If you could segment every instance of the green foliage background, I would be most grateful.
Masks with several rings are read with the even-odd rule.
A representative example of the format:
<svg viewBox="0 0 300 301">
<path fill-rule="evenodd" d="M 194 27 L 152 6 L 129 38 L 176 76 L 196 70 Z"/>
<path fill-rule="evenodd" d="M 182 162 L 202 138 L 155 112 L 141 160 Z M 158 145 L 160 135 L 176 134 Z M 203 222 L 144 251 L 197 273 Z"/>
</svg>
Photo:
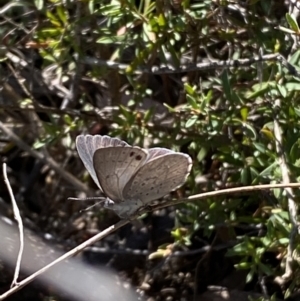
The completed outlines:
<svg viewBox="0 0 300 301">
<path fill-rule="evenodd" d="M 175 198 L 223 188 L 283 182 L 283 170 L 287 171 L 292 182 L 297 182 L 299 173 L 299 101 L 300 79 L 297 72 L 291 72 L 281 60 L 276 60 L 275 55 L 280 53 L 296 71 L 299 63 L 299 33 L 298 20 L 294 15 L 295 7 L 282 1 L 215 1 L 169 0 L 55 1 L 34 0 L 2 3 L 0 10 L 0 54 L 1 60 L 0 69 L 2 89 L 0 93 L 0 116 L 2 125 L 9 127 L 34 149 L 47 153 L 64 168 L 84 181 L 82 168 L 74 150 L 75 137 L 80 133 L 107 134 L 120 137 L 131 144 L 150 147 L 162 146 L 189 153 L 193 159 L 193 170 L 184 188 L 171 196 Z M 294 277 L 284 281 L 282 295 L 287 297 L 298 290 L 298 233 L 290 240 L 293 225 L 289 209 L 298 203 L 298 192 L 288 201 L 285 190 L 275 190 L 215 198 L 184 204 L 178 207 L 177 226 L 172 235 L 178 245 L 191 245 L 191 238 L 196 231 L 202 230 L 205 238 L 215 236 L 220 227 L 226 227 L 236 243 L 227 253 L 236 259 L 236 268 L 247 270 L 246 280 L 250 282 L 265 276 L 275 279 L 285 274 L 289 246 L 292 251 Z M 59 203 L 76 192 L 66 184 L 58 188 L 54 175 L 50 175 L 51 181 L 45 181 L 42 195 L 46 204 L 54 201 Z M 8 139 L 1 153 L 9 162 L 14 144 Z M 212 63 L 234 62 L 231 68 L 218 67 Z M 50 206 L 48 215 L 58 219 L 55 206 Z M 278 258 L 276 264 L 268 262 L 266 253 Z M 242 66 L 242 60 L 261 59 Z M 279 135 L 274 131 L 276 122 L 280 126 Z M 248 231 L 236 231 L 240 224 Z M 210 64 L 209 68 L 201 68 L 202 63 Z M 183 224 L 187 231 L 178 231 Z M 283 141 L 276 147 L 279 136 Z M 265 56 L 275 54 L 272 60 Z"/>
</svg>

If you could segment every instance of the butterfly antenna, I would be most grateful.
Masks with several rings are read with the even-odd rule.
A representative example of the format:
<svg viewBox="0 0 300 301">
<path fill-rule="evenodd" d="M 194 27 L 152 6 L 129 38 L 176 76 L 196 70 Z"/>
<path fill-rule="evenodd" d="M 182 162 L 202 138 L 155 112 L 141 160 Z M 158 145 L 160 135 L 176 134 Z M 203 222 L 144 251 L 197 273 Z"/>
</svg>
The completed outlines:
<svg viewBox="0 0 300 301">
<path fill-rule="evenodd" d="M 81 213 L 87 211 L 88 211 L 94 207 L 104 202 L 105 201 L 102 201 L 98 202 L 86 208 L 79 211 Z"/>
<path fill-rule="evenodd" d="M 86 208 L 79 211 L 81 213 L 85 211 L 87 211 L 96 206 L 104 202 L 107 198 L 105 197 L 91 197 L 81 198 L 69 197 L 68 200 L 77 201 L 86 201 L 95 200 L 99 201 L 94 204 Z"/>
</svg>

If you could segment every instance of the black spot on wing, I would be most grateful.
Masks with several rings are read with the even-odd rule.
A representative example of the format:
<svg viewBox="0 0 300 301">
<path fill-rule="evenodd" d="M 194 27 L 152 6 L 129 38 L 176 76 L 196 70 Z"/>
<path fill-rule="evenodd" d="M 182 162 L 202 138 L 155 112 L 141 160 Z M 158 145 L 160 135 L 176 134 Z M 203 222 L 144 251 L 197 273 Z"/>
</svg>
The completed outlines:
<svg viewBox="0 0 300 301">
<path fill-rule="evenodd" d="M 137 152 L 132 151 L 129 153 L 129 157 L 131 157 L 135 156 L 135 160 L 140 161 L 142 158 L 142 156 L 138 154 L 137 156 L 136 153 Z"/>
<path fill-rule="evenodd" d="M 134 158 L 139 161 L 142 159 L 141 155 L 138 155 Z"/>
</svg>

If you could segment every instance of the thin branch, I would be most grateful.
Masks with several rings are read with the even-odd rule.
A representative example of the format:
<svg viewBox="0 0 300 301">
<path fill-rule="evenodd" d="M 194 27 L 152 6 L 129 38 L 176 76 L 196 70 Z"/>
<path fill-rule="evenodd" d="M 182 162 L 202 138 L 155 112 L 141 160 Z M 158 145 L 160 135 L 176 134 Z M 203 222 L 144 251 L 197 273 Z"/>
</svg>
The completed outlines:
<svg viewBox="0 0 300 301">
<path fill-rule="evenodd" d="M 230 194 L 243 193 L 264 190 L 269 189 L 282 188 L 291 187 L 298 188 L 300 187 L 300 183 L 282 183 L 280 184 L 268 184 L 249 186 L 239 187 L 224 189 L 216 191 L 212 191 L 204 193 L 194 195 L 187 198 L 185 198 L 178 200 L 170 202 L 166 202 L 161 204 L 152 205 L 147 207 L 151 207 L 151 211 L 158 210 L 167 207 L 179 204 L 184 202 L 205 199 L 207 198 L 220 196 Z M 150 208 L 146 208 L 143 212 L 148 212 Z"/>
<path fill-rule="evenodd" d="M 15 220 L 17 221 L 19 232 L 20 242 L 20 246 L 18 254 L 17 259 L 14 276 L 11 286 L 11 288 L 14 286 L 18 285 L 18 284 L 17 280 L 19 275 L 21 263 L 22 258 L 24 249 L 24 229 L 22 219 L 15 198 L 7 176 L 7 168 L 6 163 L 3 163 L 3 173 L 4 181 L 6 185 L 11 199 L 14 215 Z"/>
<path fill-rule="evenodd" d="M 154 74 L 168 74 L 189 72 L 196 71 L 200 71 L 212 69 L 219 69 L 232 67 L 236 67 L 249 66 L 254 63 L 264 61 L 277 60 L 279 55 L 280 54 L 271 54 L 268 55 L 246 59 L 233 60 L 223 61 L 213 61 L 205 63 L 191 64 L 186 65 L 179 68 L 174 69 L 170 66 L 163 66 L 165 65 L 156 66 L 150 67 L 152 68 L 144 67 L 138 68 L 132 71 L 135 74 L 141 74 L 145 73 Z M 81 62 L 89 65 L 104 66 L 108 68 L 123 71 L 129 70 L 131 65 L 129 64 L 118 63 L 113 61 L 108 61 L 102 60 L 86 56 Z"/>
<path fill-rule="evenodd" d="M 159 66 L 153 66 L 152 68 L 144 67 L 138 68 L 134 70 L 131 70 L 132 69 L 130 64 L 116 63 L 118 62 L 101 60 L 93 57 L 86 57 L 81 60 L 84 64 L 99 66 L 104 66 L 108 68 L 117 70 L 122 71 L 130 70 L 135 74 L 172 74 L 190 72 L 208 70 L 213 69 L 217 69 L 237 67 L 245 67 L 250 66 L 255 63 L 266 61 L 277 61 L 283 64 L 289 71 L 293 75 L 300 77 L 300 73 L 296 69 L 296 68 L 289 63 L 287 61 L 280 53 L 271 54 L 244 59 L 233 60 L 223 61 L 214 61 L 206 63 L 203 63 L 183 65 L 179 68 L 172 68 L 172 66 L 166 66 L 162 65 L 158 67 Z"/>
</svg>

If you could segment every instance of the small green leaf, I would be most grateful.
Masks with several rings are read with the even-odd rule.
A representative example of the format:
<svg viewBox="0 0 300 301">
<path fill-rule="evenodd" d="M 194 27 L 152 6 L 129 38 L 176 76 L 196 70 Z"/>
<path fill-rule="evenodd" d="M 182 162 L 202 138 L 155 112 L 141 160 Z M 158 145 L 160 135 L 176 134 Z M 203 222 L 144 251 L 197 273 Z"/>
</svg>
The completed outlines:
<svg viewBox="0 0 300 301">
<path fill-rule="evenodd" d="M 200 111 L 203 112 L 208 105 L 212 99 L 213 94 L 212 90 L 209 90 L 206 96 L 205 97 L 204 96 L 200 105 Z"/>
<path fill-rule="evenodd" d="M 46 15 L 51 23 L 57 27 L 62 27 L 62 25 L 55 15 L 53 13 L 48 10 L 46 11 Z"/>
<path fill-rule="evenodd" d="M 284 98 L 287 96 L 287 91 L 285 87 L 285 86 L 278 84 L 277 83 L 277 87 L 279 91 Z"/>
<path fill-rule="evenodd" d="M 246 95 L 246 96 L 248 99 L 257 98 L 257 97 L 262 95 L 269 90 L 269 82 L 265 82 L 263 83 L 257 84 L 252 87 L 254 91 L 254 92 L 251 93 Z"/>
<path fill-rule="evenodd" d="M 251 282 L 254 276 L 255 272 L 255 268 L 253 266 L 247 275 L 246 278 L 246 283 L 247 283 Z"/>
<path fill-rule="evenodd" d="M 300 83 L 296 82 L 290 82 L 286 84 L 286 89 L 289 91 L 300 91 Z"/>
<path fill-rule="evenodd" d="M 250 269 L 252 267 L 252 263 L 248 262 L 241 262 L 234 265 L 234 267 L 238 269 Z"/>
<path fill-rule="evenodd" d="M 286 19 L 291 28 L 297 33 L 299 32 L 299 25 L 298 27 L 297 21 L 294 17 L 294 16 L 288 13 L 286 13 Z"/>
<path fill-rule="evenodd" d="M 193 116 L 187 120 L 186 125 L 185 123 L 185 128 L 187 128 L 191 127 L 197 122 L 198 118 L 199 117 L 195 115 Z"/>
<path fill-rule="evenodd" d="M 187 93 L 186 98 L 188 102 L 191 106 L 193 109 L 197 110 L 199 109 L 198 106 L 196 99 L 192 96 L 188 94 Z"/>
<path fill-rule="evenodd" d="M 247 185 L 249 182 L 249 172 L 248 168 L 243 168 L 241 171 L 241 182 L 243 185 Z"/>
<path fill-rule="evenodd" d="M 262 144 L 264 143 L 253 142 L 253 144 L 255 147 L 259 152 L 264 154 L 265 152 L 266 154 L 266 145 Z"/>
<path fill-rule="evenodd" d="M 274 163 L 264 169 L 260 174 L 261 177 L 267 177 L 271 175 L 276 167 L 279 165 L 277 164 L 279 163 L 275 162 Z"/>
<path fill-rule="evenodd" d="M 115 44 L 115 43 L 117 44 L 123 42 L 125 37 L 126 36 L 123 35 L 119 36 L 110 36 L 102 37 L 96 41 L 97 43 L 102 44 Z"/>
<path fill-rule="evenodd" d="M 166 25 L 166 20 L 164 14 L 161 13 L 161 15 L 160 13 L 157 19 L 157 23 L 160 24 L 158 25 L 162 27 Z"/>
<path fill-rule="evenodd" d="M 293 65 L 297 65 L 300 57 L 300 50 L 296 50 L 298 51 L 295 51 L 292 55 L 289 60 L 289 63 Z"/>
<path fill-rule="evenodd" d="M 242 109 L 241 107 L 240 113 L 243 121 L 246 121 L 247 120 L 249 111 L 247 107 L 243 107 Z"/>
<path fill-rule="evenodd" d="M 225 69 L 222 73 L 220 79 L 221 77 L 223 89 L 226 97 L 228 101 L 232 102 L 232 92 L 228 75 L 227 69 Z"/>
<path fill-rule="evenodd" d="M 37 9 L 38 10 L 42 10 L 44 7 L 44 0 L 35 0 L 34 2 Z"/>
<path fill-rule="evenodd" d="M 154 108 L 153 107 L 151 108 L 145 112 L 144 118 L 144 122 L 147 124 L 153 116 L 154 112 Z"/>
<path fill-rule="evenodd" d="M 184 86 L 185 91 L 189 94 L 192 95 L 196 94 L 195 93 L 195 92 L 194 88 L 187 83 L 185 83 Z"/>
<path fill-rule="evenodd" d="M 176 111 L 174 108 L 165 103 L 163 104 L 172 114 L 172 112 L 175 113 Z"/>
<path fill-rule="evenodd" d="M 262 133 L 271 140 L 274 141 L 275 138 L 274 137 L 273 131 L 272 131 L 265 127 L 266 128 L 262 128 L 260 132 Z"/>
<path fill-rule="evenodd" d="M 206 156 L 208 152 L 208 150 L 206 148 L 202 147 L 201 147 L 199 152 L 198 153 L 197 158 L 198 162 L 202 161 Z"/>
<path fill-rule="evenodd" d="M 299 157 L 300 149 L 300 139 L 296 139 L 298 140 L 293 144 L 291 148 L 290 153 L 291 162 L 295 162 Z"/>
<path fill-rule="evenodd" d="M 58 5 L 60 6 L 57 6 L 56 10 L 57 12 L 57 14 L 64 25 L 65 24 L 67 23 L 68 16 L 67 18 L 66 11 L 62 5 Z"/>
<path fill-rule="evenodd" d="M 95 5 L 94 0 L 90 0 L 88 6 L 90 14 L 93 14 L 95 11 Z"/>
</svg>

